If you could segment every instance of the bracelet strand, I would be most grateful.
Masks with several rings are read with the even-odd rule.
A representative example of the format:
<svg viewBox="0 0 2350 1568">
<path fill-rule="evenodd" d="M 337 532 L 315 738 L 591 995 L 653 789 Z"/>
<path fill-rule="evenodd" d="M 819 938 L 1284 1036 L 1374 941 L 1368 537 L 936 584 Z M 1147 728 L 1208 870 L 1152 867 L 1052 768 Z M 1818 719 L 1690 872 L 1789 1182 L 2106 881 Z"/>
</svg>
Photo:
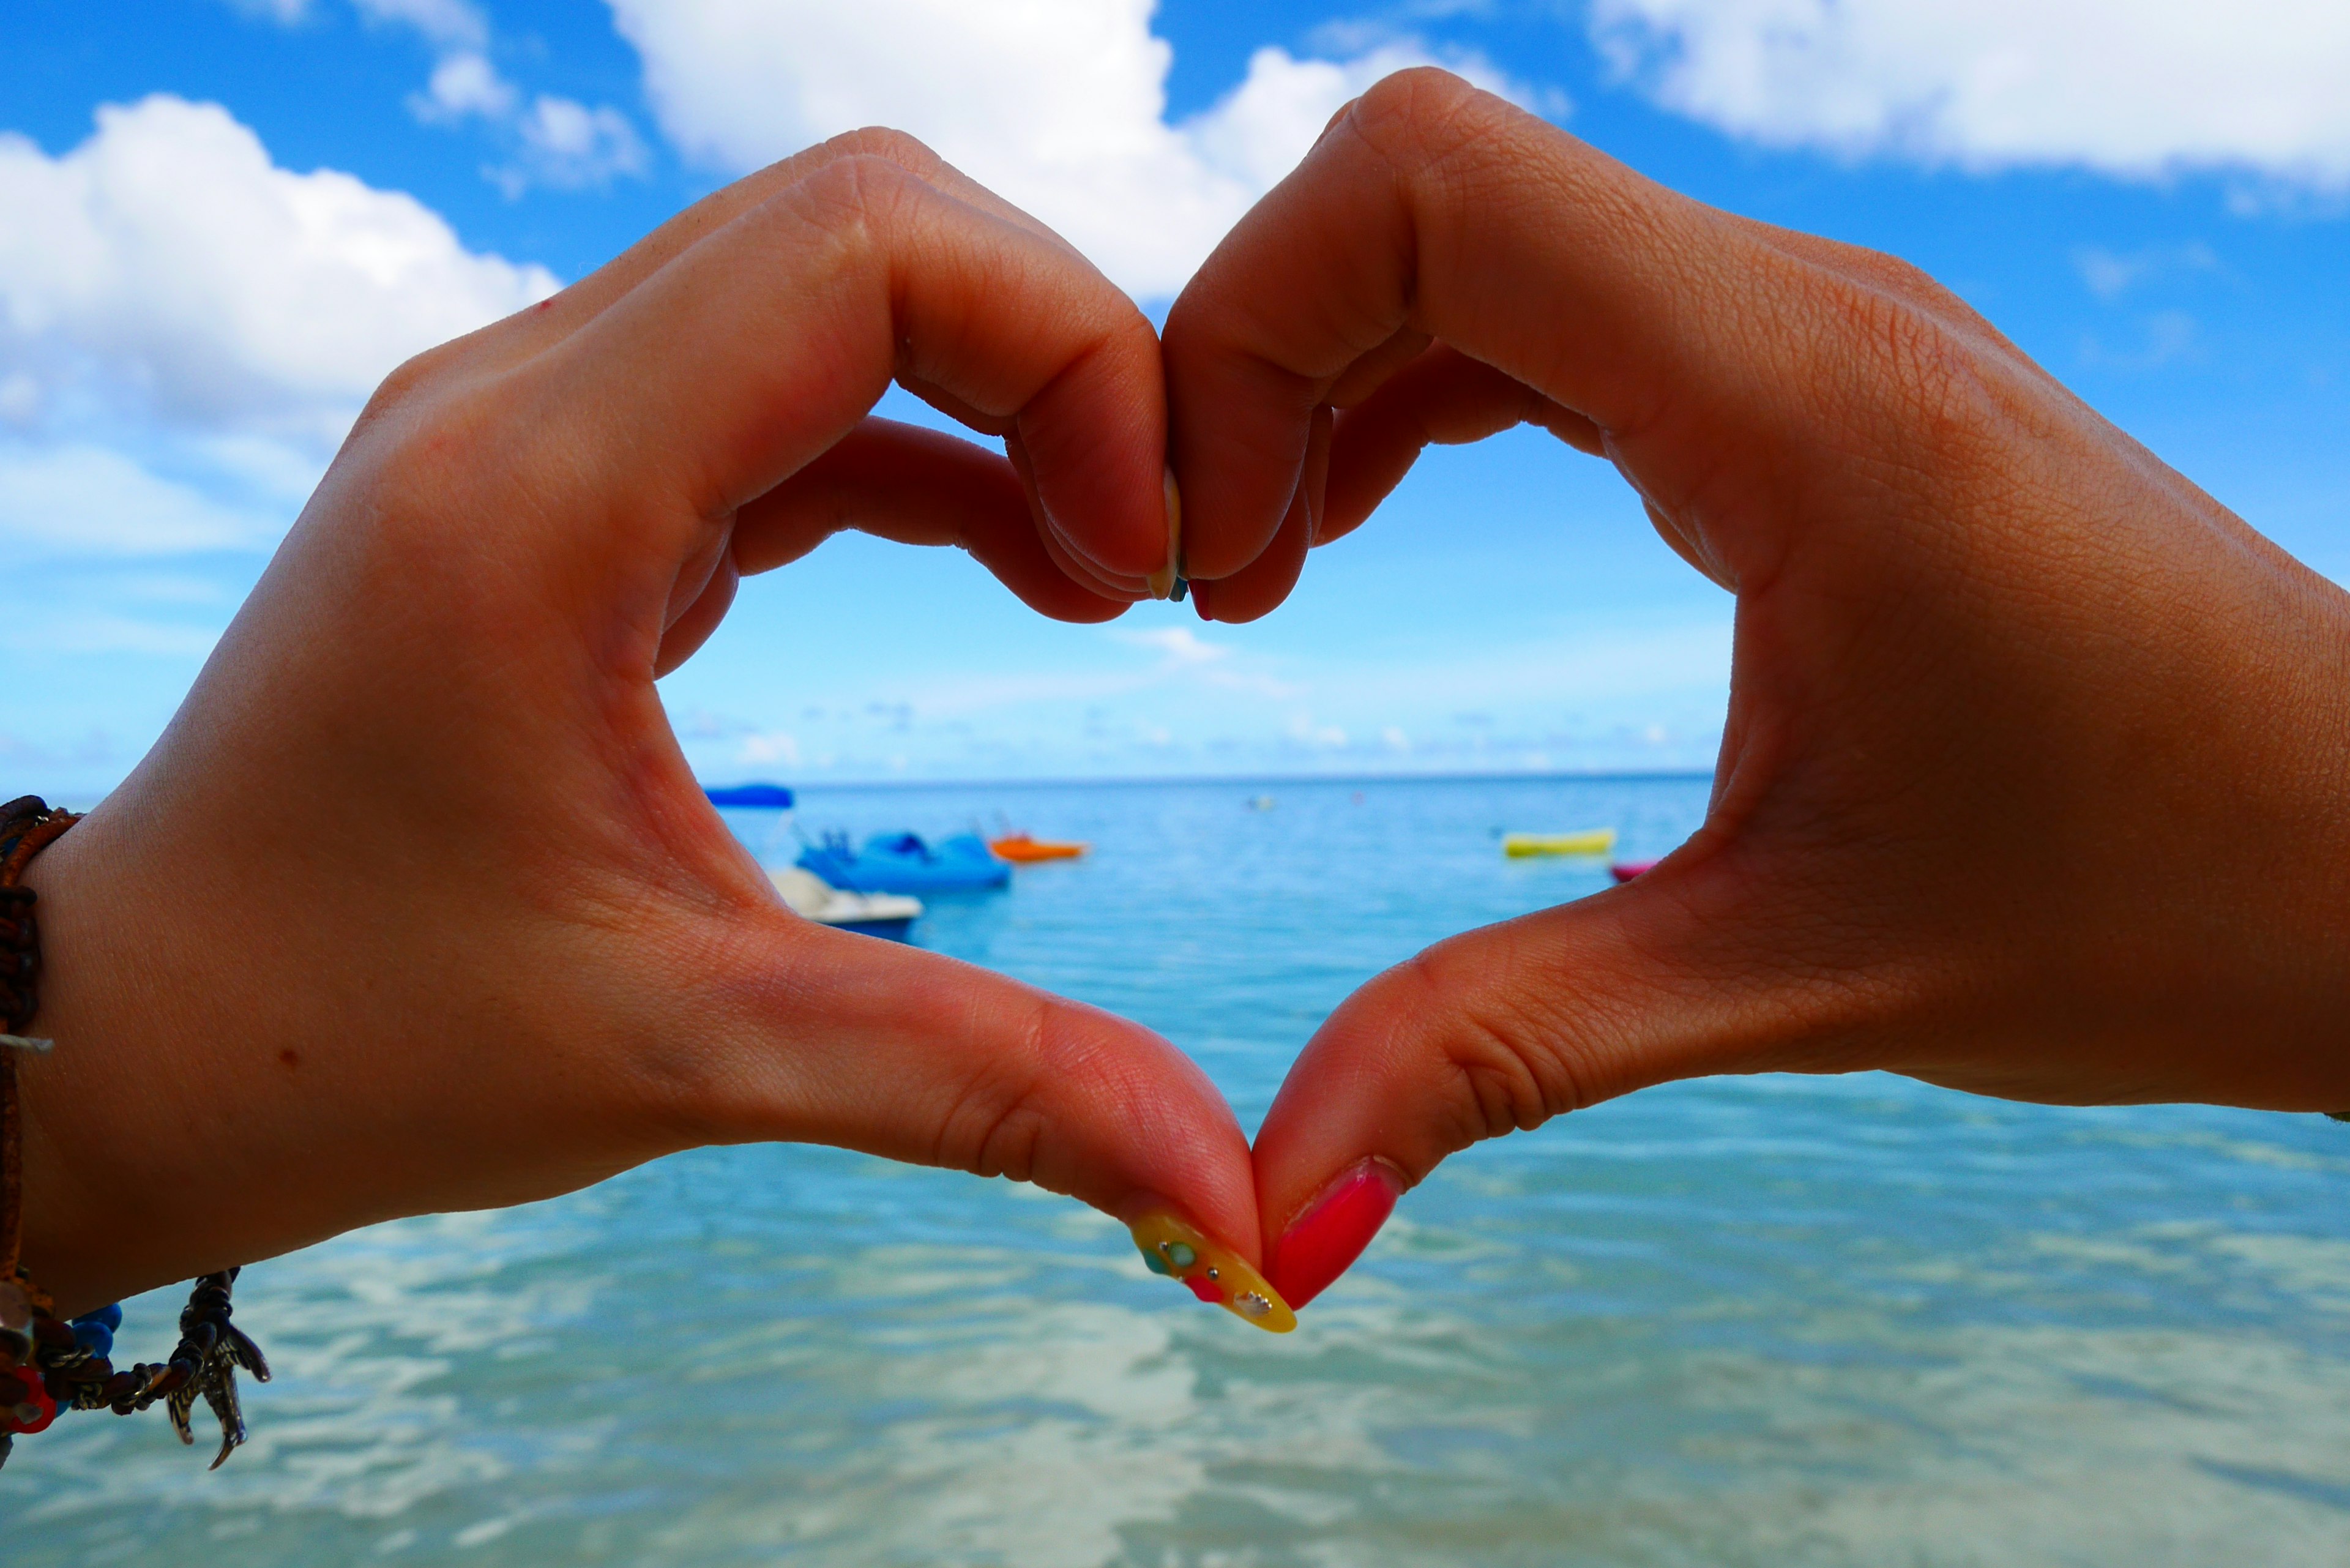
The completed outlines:
<svg viewBox="0 0 2350 1568">
<path fill-rule="evenodd" d="M 49 1052 L 54 1044 L 28 1033 L 38 1010 L 40 957 L 35 891 L 20 885 L 31 859 L 81 818 L 51 809 L 36 795 L 0 805 L 0 1464 L 5 1464 L 17 1434 L 43 1431 L 63 1410 L 108 1408 L 127 1416 L 161 1401 L 182 1443 L 194 1443 L 189 1416 L 201 1397 L 222 1427 L 222 1444 L 211 1466 L 216 1469 L 248 1437 L 234 1375 L 240 1366 L 263 1383 L 270 1379 L 268 1365 L 255 1343 L 231 1323 L 231 1292 L 239 1270 L 233 1268 L 200 1277 L 180 1318 L 180 1341 L 168 1359 L 117 1371 L 109 1358 L 122 1314 L 116 1304 L 66 1321 L 55 1316 L 52 1301 L 22 1265 L 22 1114 L 16 1081 L 17 1055 Z"/>
</svg>

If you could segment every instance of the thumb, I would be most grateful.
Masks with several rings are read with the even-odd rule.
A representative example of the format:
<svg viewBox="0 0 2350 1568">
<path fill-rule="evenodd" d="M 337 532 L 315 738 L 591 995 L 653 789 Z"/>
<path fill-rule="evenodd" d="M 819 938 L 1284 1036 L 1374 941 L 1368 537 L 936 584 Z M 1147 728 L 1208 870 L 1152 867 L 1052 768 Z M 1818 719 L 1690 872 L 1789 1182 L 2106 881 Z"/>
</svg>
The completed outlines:
<svg viewBox="0 0 2350 1568">
<path fill-rule="evenodd" d="M 1272 1300 L 1256 1271 L 1257 1210 L 1248 1145 L 1226 1101 L 1199 1066 L 1167 1041 L 1139 1025 L 941 955 L 811 924 L 778 909 L 714 922 L 702 970 L 708 1024 L 699 1032 L 691 1081 L 703 1086 L 700 1141 L 802 1140 L 853 1148 L 894 1159 L 1028 1182 L 1078 1199 L 1131 1225 L 1149 1259 L 1161 1241 L 1180 1240 L 1215 1272 L 1215 1288 L 1193 1293 L 1272 1327 L 1245 1293 Z"/>
<path fill-rule="evenodd" d="M 1779 1043 L 1835 1031 L 1814 1009 L 1801 1027 L 1790 1027 L 1787 988 L 1765 979 L 1736 933 L 1753 920 L 1728 919 L 1732 870 L 1701 836 L 1636 881 L 1567 905 L 1450 939 L 1367 981 L 1328 1017 L 1293 1065 L 1258 1135 L 1253 1154 L 1270 1278 L 1293 1307 L 1303 1307 L 1347 1268 L 1375 1236 L 1402 1193 L 1457 1150 L 1654 1083 L 1710 1073 L 1781 1066 Z"/>
</svg>

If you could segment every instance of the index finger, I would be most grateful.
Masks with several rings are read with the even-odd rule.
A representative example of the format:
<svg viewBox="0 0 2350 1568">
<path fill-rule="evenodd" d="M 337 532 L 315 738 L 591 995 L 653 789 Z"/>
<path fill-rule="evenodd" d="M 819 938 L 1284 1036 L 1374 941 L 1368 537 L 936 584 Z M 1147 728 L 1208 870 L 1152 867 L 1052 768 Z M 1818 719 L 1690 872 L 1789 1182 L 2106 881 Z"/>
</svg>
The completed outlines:
<svg viewBox="0 0 2350 1568">
<path fill-rule="evenodd" d="M 1303 163 L 1233 230 L 1173 305 L 1161 340 L 1169 378 L 1171 463 L 1187 503 L 1186 556 L 1193 578 L 1236 575 L 1271 545 L 1305 477 L 1313 417 L 1351 369 L 1404 332 L 1434 337 L 1622 437 L 1714 398 L 1769 394 L 1768 350 L 1743 319 L 1758 302 L 1757 269 L 1783 276 L 1804 262 L 1762 244 L 1747 224 L 1671 192 L 1534 116 L 1442 72 L 1426 68 L 1391 76 L 1342 113 Z"/>
<path fill-rule="evenodd" d="M 1161 376 L 1151 327 L 1126 295 L 1046 231 L 926 180 L 902 158 L 856 150 L 794 170 L 800 176 L 697 235 L 572 329 L 520 360 L 458 379 L 452 390 L 468 430 L 502 451 L 517 503 L 495 516 L 504 567 L 542 576 L 551 592 L 525 597 L 567 618 L 585 606 L 620 618 L 627 663 L 652 664 L 686 566 L 706 577 L 741 510 L 808 466 L 854 431 L 894 379 L 1005 434 L 1014 444 L 1038 541 L 1074 580 L 1107 597 L 1139 598 L 1170 556 Z M 422 553 L 458 570 L 484 546 L 477 515 L 447 508 L 456 549 Z M 423 441 L 434 428 L 390 401 L 375 428 L 386 441 Z"/>
</svg>

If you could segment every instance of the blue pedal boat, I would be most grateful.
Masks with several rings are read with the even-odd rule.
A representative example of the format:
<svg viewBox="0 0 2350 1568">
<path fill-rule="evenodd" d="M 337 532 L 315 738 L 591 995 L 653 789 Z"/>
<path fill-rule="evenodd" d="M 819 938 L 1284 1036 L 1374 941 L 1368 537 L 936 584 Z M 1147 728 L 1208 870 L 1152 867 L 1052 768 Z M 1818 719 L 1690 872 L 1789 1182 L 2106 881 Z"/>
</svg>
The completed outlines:
<svg viewBox="0 0 2350 1568">
<path fill-rule="evenodd" d="M 779 809 L 789 810 L 795 804 L 794 793 L 787 787 L 769 783 L 748 783 L 743 784 L 705 787 L 705 793 L 712 805 L 722 807 Z"/>
<path fill-rule="evenodd" d="M 911 832 L 877 834 L 853 850 L 846 834 L 832 833 L 804 851 L 795 864 L 836 888 L 862 893 L 933 894 L 987 890 L 1008 886 L 1012 864 L 993 855 L 977 835 L 957 835 L 931 844 Z"/>
</svg>

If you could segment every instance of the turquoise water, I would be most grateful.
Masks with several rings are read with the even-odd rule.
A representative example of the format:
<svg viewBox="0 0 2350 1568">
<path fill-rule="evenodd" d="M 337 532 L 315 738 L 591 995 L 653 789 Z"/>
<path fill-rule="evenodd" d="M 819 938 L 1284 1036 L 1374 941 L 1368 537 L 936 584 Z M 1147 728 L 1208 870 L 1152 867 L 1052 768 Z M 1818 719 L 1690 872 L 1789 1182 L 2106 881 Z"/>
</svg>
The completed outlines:
<svg viewBox="0 0 2350 1568">
<path fill-rule="evenodd" d="M 1257 1334 L 1152 1281 L 1108 1220 L 1036 1191 L 798 1147 L 699 1151 L 537 1207 L 385 1225 L 249 1272 L 240 1311 L 282 1371 L 250 1400 L 255 1441 L 216 1475 L 150 1418 L 81 1417 L 22 1446 L 0 1480 L 8 1563 L 737 1563 L 1300 1564 L 2342 1564 L 2350 1552 L 2350 1126 L 2197 1107 L 2067 1112 L 1980 1101 L 1882 1076 L 1710 1081 L 1648 1092 L 1458 1158 L 1411 1196 L 1365 1260 L 1285 1340 Z M 1089 861 L 1024 871 L 1011 895 L 934 908 L 920 940 L 1137 1017 L 1196 1054 L 1253 1127 L 1299 1042 L 1358 980 L 1442 934 L 1596 889 L 1595 867 L 1503 860 L 1493 831 L 1619 824 L 1627 858 L 1669 849 L 1702 810 L 1701 780 L 809 790 L 800 817 L 809 827 L 961 829 L 1001 811 L 1040 834 L 1093 839 Z M 160 1354 L 175 1301 L 133 1303 L 125 1350 Z"/>
</svg>

